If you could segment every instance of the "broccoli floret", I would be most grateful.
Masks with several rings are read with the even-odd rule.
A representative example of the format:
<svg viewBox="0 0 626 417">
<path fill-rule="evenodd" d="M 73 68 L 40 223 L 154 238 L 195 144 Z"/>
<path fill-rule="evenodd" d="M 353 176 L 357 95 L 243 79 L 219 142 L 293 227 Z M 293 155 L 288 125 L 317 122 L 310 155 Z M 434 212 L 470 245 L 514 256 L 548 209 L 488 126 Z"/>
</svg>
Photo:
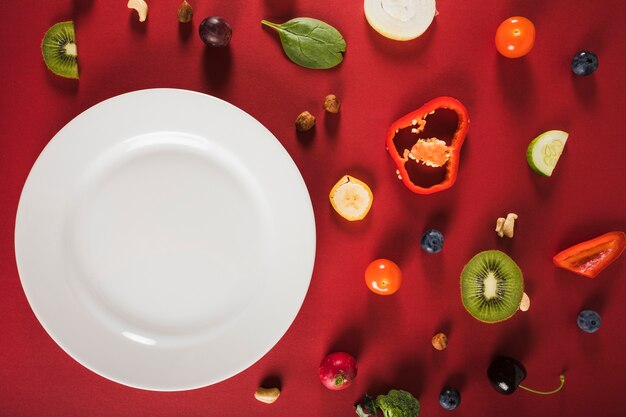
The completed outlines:
<svg viewBox="0 0 626 417">
<path fill-rule="evenodd" d="M 376 399 L 375 403 L 383 413 L 385 417 L 414 417 L 419 416 L 420 406 L 419 402 L 411 393 L 401 390 L 397 390 L 391 389 L 387 395 L 379 395 Z"/>
</svg>

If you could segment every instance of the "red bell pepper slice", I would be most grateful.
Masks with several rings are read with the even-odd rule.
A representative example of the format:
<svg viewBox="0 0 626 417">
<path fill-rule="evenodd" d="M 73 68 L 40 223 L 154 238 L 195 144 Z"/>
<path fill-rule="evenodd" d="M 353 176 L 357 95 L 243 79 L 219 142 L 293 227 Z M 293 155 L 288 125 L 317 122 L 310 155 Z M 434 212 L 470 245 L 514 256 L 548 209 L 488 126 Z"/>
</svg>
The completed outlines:
<svg viewBox="0 0 626 417">
<path fill-rule="evenodd" d="M 467 110 L 462 103 L 452 97 L 438 97 L 428 102 L 418 109 L 404 116 L 393 123 L 388 130 L 386 140 L 386 147 L 397 167 L 397 175 L 412 192 L 419 194 L 430 194 L 450 188 L 455 182 L 457 177 L 460 155 L 460 151 L 469 128 L 469 118 Z M 451 140 L 447 143 L 435 137 L 421 137 L 427 125 L 429 116 L 441 109 L 449 109 L 456 113 L 458 121 Z M 445 177 L 441 182 L 425 186 L 416 184 L 409 174 L 407 164 L 420 164 L 434 168 L 445 168 Z M 416 135 L 414 143 L 410 149 L 405 148 L 399 149 L 394 140 L 399 132 L 407 128 L 411 128 L 411 132 Z"/>
<path fill-rule="evenodd" d="M 575 245 L 559 253 L 553 257 L 553 261 L 556 266 L 589 278 L 595 278 L 598 274 L 619 257 L 626 247 L 626 234 L 623 232 L 610 232 L 596 238 Z"/>
</svg>

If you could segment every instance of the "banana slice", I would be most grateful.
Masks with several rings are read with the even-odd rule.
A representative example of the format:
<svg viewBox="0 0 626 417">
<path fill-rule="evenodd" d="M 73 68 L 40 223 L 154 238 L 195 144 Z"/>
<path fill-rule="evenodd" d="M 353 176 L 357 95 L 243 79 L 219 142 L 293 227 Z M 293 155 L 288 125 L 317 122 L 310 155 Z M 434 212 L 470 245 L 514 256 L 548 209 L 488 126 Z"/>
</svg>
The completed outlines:
<svg viewBox="0 0 626 417">
<path fill-rule="evenodd" d="M 407 41 L 418 37 L 423 34 L 432 22 L 436 12 L 436 7 L 435 0 L 364 0 L 364 8 L 365 16 L 369 24 L 378 32 L 382 35 L 388 38 L 401 41 Z"/>
<path fill-rule="evenodd" d="M 369 186 L 360 180 L 346 174 L 334 185 L 329 194 L 330 201 L 332 206 L 339 215 L 350 221 L 355 221 L 363 219 L 368 213 L 371 207 L 373 200 L 373 195 Z"/>
</svg>

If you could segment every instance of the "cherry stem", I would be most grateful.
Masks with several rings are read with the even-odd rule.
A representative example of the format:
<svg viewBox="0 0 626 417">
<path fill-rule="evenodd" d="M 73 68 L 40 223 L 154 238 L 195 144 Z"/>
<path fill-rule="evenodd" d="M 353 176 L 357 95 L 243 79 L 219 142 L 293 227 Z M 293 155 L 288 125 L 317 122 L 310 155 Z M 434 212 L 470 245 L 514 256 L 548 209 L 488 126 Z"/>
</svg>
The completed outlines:
<svg viewBox="0 0 626 417">
<path fill-rule="evenodd" d="M 530 392 L 537 394 L 546 395 L 548 395 L 553 394 L 558 392 L 563 388 L 565 381 L 565 377 L 562 373 L 560 376 L 560 386 L 554 390 L 546 392 L 534 390 L 523 386 L 522 385 L 518 385 L 518 387 Z"/>
</svg>

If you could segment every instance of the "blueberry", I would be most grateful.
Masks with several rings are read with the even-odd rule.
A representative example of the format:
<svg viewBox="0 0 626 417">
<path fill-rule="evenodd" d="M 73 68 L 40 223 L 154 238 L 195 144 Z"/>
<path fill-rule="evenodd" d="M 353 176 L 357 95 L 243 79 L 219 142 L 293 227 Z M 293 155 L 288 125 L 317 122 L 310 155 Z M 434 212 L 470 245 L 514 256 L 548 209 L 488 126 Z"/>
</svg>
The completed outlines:
<svg viewBox="0 0 626 417">
<path fill-rule="evenodd" d="M 579 76 L 586 76 L 591 74 L 597 70 L 598 66 L 598 60 L 597 56 L 593 53 L 588 51 L 581 51 L 576 54 L 573 59 L 571 66 L 573 73 Z"/>
<path fill-rule="evenodd" d="M 453 410 L 459 405 L 461 400 L 459 391 L 450 388 L 446 388 L 442 390 L 439 396 L 439 402 L 442 407 L 447 410 Z"/>
<path fill-rule="evenodd" d="M 422 248 L 429 253 L 436 253 L 440 252 L 443 248 L 444 239 L 442 233 L 437 230 L 433 229 L 429 229 L 422 235 L 420 243 Z"/>
<path fill-rule="evenodd" d="M 579 313 L 577 320 L 578 327 L 582 330 L 587 333 L 593 333 L 597 331 L 600 327 L 601 323 L 601 319 L 600 315 L 596 312 L 591 310 L 584 310 Z"/>
</svg>

